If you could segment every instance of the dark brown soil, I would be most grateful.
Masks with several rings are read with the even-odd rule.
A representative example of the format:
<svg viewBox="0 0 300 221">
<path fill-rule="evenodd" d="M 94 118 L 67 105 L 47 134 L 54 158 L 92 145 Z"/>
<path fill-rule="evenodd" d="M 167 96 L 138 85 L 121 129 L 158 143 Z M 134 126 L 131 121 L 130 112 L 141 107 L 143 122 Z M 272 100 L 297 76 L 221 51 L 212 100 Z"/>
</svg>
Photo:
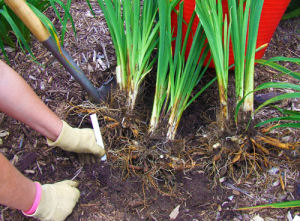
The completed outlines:
<svg viewBox="0 0 300 221">
<path fill-rule="evenodd" d="M 258 211 L 235 211 L 239 207 L 300 199 L 299 188 L 300 183 L 299 170 L 299 130 L 279 130 L 268 135 L 292 144 L 298 143 L 295 150 L 282 150 L 266 145 L 271 152 L 264 161 L 259 161 L 256 169 L 251 170 L 251 160 L 244 156 L 235 163 L 226 164 L 237 154 L 240 147 L 233 139 L 235 134 L 219 135 L 216 123 L 217 102 L 218 92 L 215 84 L 185 112 L 178 130 L 177 140 L 167 143 L 160 137 L 148 137 L 145 132 L 150 113 L 153 76 L 149 76 L 144 86 L 147 94 L 138 101 L 137 110 L 130 114 L 126 113 L 123 96 L 115 94 L 109 105 L 99 107 L 98 114 L 108 154 L 108 162 L 101 162 L 88 155 L 79 155 L 62 151 L 58 148 L 48 147 L 45 138 L 25 125 L 7 116 L 0 114 L 0 130 L 9 131 L 9 136 L 4 137 L 0 150 L 25 176 L 43 183 L 51 183 L 67 179 L 78 179 L 81 197 L 72 214 L 68 217 L 68 221 L 151 220 L 170 220 L 169 216 L 173 209 L 180 206 L 176 220 L 249 220 L 258 215 L 269 220 L 287 220 L 287 215 L 295 216 L 300 213 L 300 209 L 280 209 L 276 210 L 266 209 Z M 64 120 L 74 127 L 91 127 L 87 110 L 95 110 L 95 106 L 86 103 L 87 94 L 41 44 L 34 40 L 31 45 L 39 63 L 35 63 L 29 56 L 18 50 L 8 52 L 12 67 L 21 74 L 45 103 Z M 96 14 L 96 18 L 92 17 L 84 0 L 73 2 L 71 11 L 77 30 L 77 38 L 75 38 L 70 26 L 65 41 L 65 48 L 79 65 L 97 88 L 113 74 L 116 63 L 114 51 L 102 13 L 96 3 L 92 1 Z M 266 53 L 266 57 L 279 56 L 300 57 L 300 17 L 281 22 Z M 266 68 L 256 67 L 256 84 L 272 80 L 292 80 L 284 76 L 281 76 Z M 18 211 L 0 206 L 0 221 L 13 221 L 32 220 L 25 217 Z M 93 58 L 95 53 L 101 56 L 105 64 L 104 51 L 106 53 L 111 67 L 97 66 Z M 272 108 L 267 109 L 256 117 L 260 121 L 276 114 Z M 211 79 L 215 70 L 210 70 L 206 78 Z M 285 189 L 278 183 L 283 176 Z M 51 19 L 54 13 L 49 10 L 47 14 Z M 250 148 L 252 143 L 248 142 L 244 147 Z M 258 128 L 254 135 L 261 134 Z M 52 21 L 59 27 L 57 19 Z M 274 173 L 269 169 L 280 170 Z M 106 117 L 114 118 L 108 121 Z M 299 106 L 299 101 L 294 102 Z M 138 130 L 138 135 L 133 134 Z"/>
</svg>

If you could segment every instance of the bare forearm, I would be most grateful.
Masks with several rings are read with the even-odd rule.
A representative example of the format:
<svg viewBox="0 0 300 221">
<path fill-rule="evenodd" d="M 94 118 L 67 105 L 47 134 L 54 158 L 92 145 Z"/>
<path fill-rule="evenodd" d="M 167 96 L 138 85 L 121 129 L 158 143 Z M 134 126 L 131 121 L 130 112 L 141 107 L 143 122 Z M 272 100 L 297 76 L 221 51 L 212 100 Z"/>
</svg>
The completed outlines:
<svg viewBox="0 0 300 221">
<path fill-rule="evenodd" d="M 21 121 L 42 134 L 50 139 L 54 141 L 58 136 L 61 130 L 62 126 L 62 122 L 41 100 L 24 80 L 23 78 L 6 64 L 0 60 L 0 110 L 6 113 L 12 117 Z"/>
<path fill-rule="evenodd" d="M 0 152 L 0 204 L 4 205 L 21 210 L 27 211 L 31 207 L 35 197 L 35 183 L 30 180 L 21 174 Z"/>
</svg>

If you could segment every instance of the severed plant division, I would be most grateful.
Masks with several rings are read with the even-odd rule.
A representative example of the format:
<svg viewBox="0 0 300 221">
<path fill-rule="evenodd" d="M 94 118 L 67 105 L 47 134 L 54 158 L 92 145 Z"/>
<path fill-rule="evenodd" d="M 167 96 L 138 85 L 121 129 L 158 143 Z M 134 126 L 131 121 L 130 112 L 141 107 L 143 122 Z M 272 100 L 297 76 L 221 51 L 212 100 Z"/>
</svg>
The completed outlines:
<svg viewBox="0 0 300 221">
<path fill-rule="evenodd" d="M 152 0 L 144 0 L 142 5 L 140 0 L 114 0 L 110 1 L 104 0 L 97 0 L 104 14 L 112 39 L 117 59 L 116 77 L 119 88 L 127 93 L 127 103 L 130 110 L 133 110 L 135 105 L 136 99 L 139 92 L 140 86 L 145 77 L 151 70 L 156 58 L 151 57 L 153 51 L 158 43 L 158 31 L 159 27 L 155 20 L 157 13 L 157 2 Z"/>
</svg>

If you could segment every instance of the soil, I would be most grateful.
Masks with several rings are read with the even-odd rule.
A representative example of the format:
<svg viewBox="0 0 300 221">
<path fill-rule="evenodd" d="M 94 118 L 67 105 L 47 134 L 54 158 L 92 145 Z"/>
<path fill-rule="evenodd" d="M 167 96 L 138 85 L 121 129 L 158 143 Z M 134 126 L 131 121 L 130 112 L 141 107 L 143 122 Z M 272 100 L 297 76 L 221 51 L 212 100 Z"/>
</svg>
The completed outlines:
<svg viewBox="0 0 300 221">
<path fill-rule="evenodd" d="M 300 208 L 251 210 L 238 211 L 237 208 L 284 201 L 300 200 L 299 149 L 300 136 L 299 130 L 286 129 L 276 130 L 266 135 L 260 128 L 242 135 L 230 134 L 219 134 L 216 122 L 217 102 L 218 93 L 216 84 L 211 87 L 186 110 L 181 121 L 175 142 L 166 142 L 161 135 L 150 137 L 146 134 L 147 123 L 150 115 L 153 90 L 154 75 L 149 75 L 144 85 L 145 95 L 139 98 L 136 110 L 131 113 L 127 113 L 123 94 L 114 91 L 109 104 L 95 105 L 88 102 L 87 94 L 80 86 L 39 42 L 32 40 L 32 49 L 37 61 L 33 61 L 28 54 L 18 50 L 7 49 L 11 65 L 28 83 L 42 100 L 61 118 L 74 127 L 91 127 L 88 113 L 97 112 L 107 152 L 108 160 L 103 162 L 91 156 L 65 152 L 60 149 L 47 146 L 45 138 L 25 125 L 4 114 L 0 114 L 0 130 L 10 133 L 2 138 L 3 143 L 0 147 L 0 151 L 26 176 L 42 183 L 51 183 L 67 179 L 79 180 L 80 200 L 67 220 L 71 221 L 148 220 L 170 220 L 169 214 L 179 205 L 179 213 L 174 220 L 258 220 L 258 216 L 268 220 L 286 220 L 300 214 Z M 116 65 L 115 53 L 103 15 L 96 2 L 91 1 L 97 17 L 92 17 L 85 0 L 72 1 L 71 12 L 77 32 L 76 38 L 69 23 L 64 43 L 64 47 L 71 55 L 94 85 L 98 87 L 112 76 Z M 300 17 L 281 21 L 265 54 L 266 58 L 275 56 L 300 57 Z M 255 79 L 257 85 L 263 82 L 280 80 L 289 81 L 293 80 L 270 69 L 257 66 Z M 0 221 L 23 221 L 32 219 L 25 217 L 18 211 L 0 206 Z M 283 150 L 259 140 L 259 136 L 269 136 L 290 145 L 294 150 Z M 273 108 L 266 108 L 255 117 L 258 122 L 278 114 Z M 269 154 L 264 153 L 258 148 L 253 152 L 251 138 L 269 149 Z M 45 12 L 59 30 L 59 21 L 54 18 L 52 10 Z M 286 107 L 292 105 L 299 110 L 299 100 L 279 104 Z M 205 80 L 209 80 L 214 74 L 214 70 L 209 70 Z M 292 70 L 299 71 L 299 66 L 288 65 Z M 249 151 L 240 152 L 242 143 Z M 255 156 L 257 150 L 257 160 L 249 156 Z"/>
</svg>

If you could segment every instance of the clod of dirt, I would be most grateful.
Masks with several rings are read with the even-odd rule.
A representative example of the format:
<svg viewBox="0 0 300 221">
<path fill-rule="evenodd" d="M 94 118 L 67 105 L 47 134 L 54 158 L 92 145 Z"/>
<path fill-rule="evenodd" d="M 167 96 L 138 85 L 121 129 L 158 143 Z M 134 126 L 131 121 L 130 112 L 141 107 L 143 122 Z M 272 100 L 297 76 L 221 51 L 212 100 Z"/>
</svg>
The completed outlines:
<svg viewBox="0 0 300 221">
<path fill-rule="evenodd" d="M 30 168 L 31 165 L 35 162 L 36 162 L 37 158 L 37 154 L 34 152 L 27 152 L 29 153 L 25 153 L 18 162 L 19 163 L 15 166 L 21 171 L 23 171 Z"/>
</svg>

